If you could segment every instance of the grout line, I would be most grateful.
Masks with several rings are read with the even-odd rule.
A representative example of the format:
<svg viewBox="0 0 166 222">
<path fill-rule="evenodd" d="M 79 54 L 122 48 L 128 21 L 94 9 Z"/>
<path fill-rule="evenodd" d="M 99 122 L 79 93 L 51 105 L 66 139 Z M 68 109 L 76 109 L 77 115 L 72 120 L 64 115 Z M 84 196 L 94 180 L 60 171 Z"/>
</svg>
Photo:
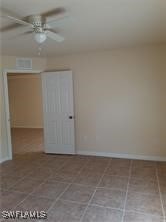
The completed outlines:
<svg viewBox="0 0 166 222">
<path fill-rule="evenodd" d="M 125 212 L 131 213 L 135 213 L 140 214 L 146 216 L 148 216 L 156 218 L 160 218 L 161 219 L 162 218 L 163 220 L 163 217 L 158 215 L 152 214 L 150 214 L 143 212 L 135 210 L 125 210 Z M 156 222 L 157 222 L 157 221 L 156 220 Z"/>
<path fill-rule="evenodd" d="M 125 210 L 125 212 L 131 213 L 135 213 L 140 214 L 146 216 L 150 216 L 156 218 L 161 218 L 163 217 L 158 215 L 152 214 L 150 214 L 139 211 L 133 210 Z M 115 210 L 123 212 L 124 210 L 120 208 L 115 208 L 107 206 L 105 206 L 97 204 L 91 204 L 89 205 L 94 206 L 106 209 Z M 83 205 L 87 205 L 87 204 L 82 202 L 70 200 L 66 200 L 66 199 L 61 198 L 59 199 L 66 202 L 73 203 Z"/>
<path fill-rule="evenodd" d="M 53 207 L 63 194 L 65 193 L 72 183 L 69 183 L 62 193 L 56 198 L 48 209 L 47 212 L 47 217 L 49 213 Z"/>
<path fill-rule="evenodd" d="M 105 173 L 105 175 L 112 177 L 117 177 L 123 179 L 128 178 L 128 176 L 123 176 L 109 173 Z"/>
<path fill-rule="evenodd" d="M 102 180 L 106 172 L 110 165 L 112 159 L 111 158 L 108 162 L 108 163 L 102 175 L 101 176 L 101 177 L 92 195 L 85 209 L 83 214 L 80 219 L 79 222 L 83 222 L 82 221 L 85 215 L 92 200 L 98 188 L 98 187 Z"/>
<path fill-rule="evenodd" d="M 75 176 L 72 180 L 72 182 L 70 182 L 63 192 L 54 200 L 56 201 L 53 201 L 53 202 L 49 208 L 48 207 L 47 214 L 48 214 L 56 203 L 67 190 L 73 182 L 75 180 Z M 86 161 L 84 164 L 78 172 L 78 176 L 86 164 Z"/>
<path fill-rule="evenodd" d="M 125 212 L 131 213 L 135 213 L 143 215 L 148 216 L 159 218 L 163 218 L 163 217 L 158 215 L 145 213 L 140 211 L 134 210 L 125 210 Z M 107 208 L 108 209 L 122 211 L 123 213 L 124 210 L 120 208 L 115 208 L 107 206 L 104 206 L 96 204 L 91 204 L 91 206 L 96 206 L 102 208 Z"/>
<path fill-rule="evenodd" d="M 133 161 L 131 159 L 130 162 L 131 160 L 130 165 L 129 172 L 128 181 L 126 193 L 124 204 L 123 210 L 122 221 L 121 222 L 125 221 L 124 220 L 125 214 L 125 212 L 127 201 L 128 193 L 129 189 L 129 185 L 131 176 L 132 166 Z"/>
<path fill-rule="evenodd" d="M 158 173 L 158 169 L 156 165 L 156 174 L 158 186 L 160 199 L 162 211 L 164 219 L 164 222 L 166 222 L 166 214 L 164 208 L 164 204 L 162 199 L 162 195 L 160 185 L 159 177 Z"/>
<path fill-rule="evenodd" d="M 15 209 L 20 205 L 27 199 L 29 199 L 27 198 L 34 195 L 32 195 L 34 191 L 44 184 L 47 180 L 49 178 L 45 179 L 38 185 L 40 186 L 37 186 L 37 187 L 33 189 L 33 191 L 26 195 L 26 197 L 15 206 L 14 209 Z M 32 171 L 28 173 L 34 172 Z M 68 159 L 67 163 L 69 161 Z M 23 180 L 25 178 L 24 176 Z M 50 168 L 49 167 L 49 169 L 50 169 Z M 28 177 L 27 176 L 27 178 L 28 178 Z M 69 185 L 68 184 L 68 186 L 69 186 Z M 48 199 L 49 199 L 49 198 L 48 197 Z"/>
<path fill-rule="evenodd" d="M 125 210 L 125 212 L 131 213 L 135 213 L 147 216 L 149 216 L 157 218 L 164 218 L 161 216 L 157 215 L 143 212 L 135 210 Z M 70 200 L 68 200 L 61 198 L 61 195 L 63 195 L 62 193 L 54 200 L 53 201 L 53 205 L 57 202 L 57 198 L 59 201 L 59 199 L 63 201 L 68 202 L 74 203 L 82 205 L 87 205 L 87 204 L 82 202 Z M 91 203 L 90 205 L 92 206 L 96 206 L 102 208 L 104 208 L 112 210 L 117 210 L 123 212 L 124 210 L 120 208 L 115 208 L 107 206 L 99 205 L 100 204 L 95 204 Z M 25 194 L 25 193 L 19 191 L 15 191 L 16 193 L 20 193 Z M 68 187 L 73 183 L 71 183 L 66 186 Z M 68 188 L 65 188 L 65 191 L 63 191 L 63 194 L 66 190 Z M 43 197 L 41 198 L 45 198 L 47 197 Z M 49 199 L 48 197 L 47 199 Z M 51 198 L 50 200 L 52 200 Z M 52 204 L 51 205 L 52 207 Z"/>
<path fill-rule="evenodd" d="M 124 222 L 125 211 L 126 212 L 135 212 L 143 215 L 152 216 L 158 218 L 163 217 L 163 219 L 165 220 L 162 222 L 166 222 L 166 213 L 164 210 L 164 206 L 162 198 L 161 188 L 159 178 L 157 164 L 155 167 L 157 181 L 160 198 L 162 210 L 163 212 L 163 216 L 159 216 L 151 214 L 146 214 L 146 213 L 133 210 L 126 210 L 127 196 L 128 196 L 130 180 L 131 176 L 132 168 L 133 161 L 131 160 L 130 164 L 129 173 L 128 179 L 128 181 L 126 195 L 124 203 L 124 208 L 122 209 L 107 207 L 101 206 L 97 204 L 91 204 L 91 202 L 98 188 L 100 188 L 100 184 L 106 172 L 109 167 L 110 163 L 112 159 L 110 159 L 105 167 L 104 171 L 101 174 L 99 181 L 96 186 L 95 186 L 80 184 L 79 185 L 85 186 L 89 186 L 94 187 L 94 190 L 92 195 L 88 203 L 84 203 L 77 201 L 63 200 L 66 201 L 73 202 L 82 204 L 87 205 L 84 210 L 83 214 L 80 219 L 80 222 L 82 222 L 83 219 L 90 205 L 95 206 L 106 208 L 114 210 L 118 210 L 123 212 L 122 221 L 120 222 Z M 51 210 L 55 203 L 59 200 L 69 187 L 70 185 L 74 183 L 75 178 L 79 175 L 80 175 L 82 171 L 86 166 L 86 164 L 90 162 L 92 160 L 90 159 L 89 158 L 77 172 L 75 177 L 74 177 L 70 183 L 68 182 L 56 181 L 59 182 L 66 183 L 67 185 L 63 192 L 55 199 L 49 208 L 48 207 L 47 213 Z M 31 194 L 49 179 L 47 178 L 42 181 L 39 184 L 33 191 L 27 194 L 25 193 L 23 194 L 26 194 L 26 197 L 15 206 L 14 209 L 15 209 L 30 196 L 34 196 Z M 66 165 L 70 163 L 70 159 L 66 159 L 66 162 L 62 164 L 58 170 L 58 172 Z M 20 182 L 25 179 L 23 178 L 28 178 L 27 176 L 23 176 L 16 182 Z M 48 168 L 48 169 L 52 170 L 51 168 L 45 165 L 44 167 Z M 11 190 L 13 186 L 17 185 L 15 184 L 8 189 L 9 190 Z M 113 188 L 109 188 L 105 187 L 103 188 L 110 189 L 115 189 Z M 29 175 L 33 170 L 28 172 Z M 38 168 L 41 168 L 43 166 L 38 166 Z M 14 190 L 12 191 L 18 192 L 20 192 L 16 190 Z M 111 176 L 116 176 L 114 175 L 113 175 Z M 122 177 L 120 176 L 119 176 L 117 177 Z"/>
<path fill-rule="evenodd" d="M 32 194 L 34 191 L 35 190 L 41 186 L 43 184 L 47 181 L 45 179 L 42 183 L 41 181 L 41 185 L 40 183 L 38 187 L 37 185 L 37 188 L 36 188 L 31 192 L 28 194 L 27 194 L 23 192 L 22 193 L 26 194 L 26 197 L 15 206 L 14 209 L 15 209 L 20 205 L 27 199 L 31 196 L 34 196 Z M 12 190 L 15 192 L 19 192 L 19 191 Z M 20 193 L 21 193 L 22 192 L 20 192 Z"/>
<path fill-rule="evenodd" d="M 6 189 L 8 191 L 9 191 L 14 188 L 14 186 L 18 185 L 16 184 L 21 182 L 25 179 L 29 177 L 26 175 L 21 177 L 14 183 L 14 184 Z M 13 177 L 12 174 L 8 173 L 10 174 L 5 177 Z M 33 172 L 33 169 L 31 172 L 31 170 L 26 172 L 28 173 L 26 174 L 31 174 L 29 173 Z M 20 168 L 19 166 L 18 169 Z M 33 180 L 35 180 L 34 178 Z"/>
</svg>

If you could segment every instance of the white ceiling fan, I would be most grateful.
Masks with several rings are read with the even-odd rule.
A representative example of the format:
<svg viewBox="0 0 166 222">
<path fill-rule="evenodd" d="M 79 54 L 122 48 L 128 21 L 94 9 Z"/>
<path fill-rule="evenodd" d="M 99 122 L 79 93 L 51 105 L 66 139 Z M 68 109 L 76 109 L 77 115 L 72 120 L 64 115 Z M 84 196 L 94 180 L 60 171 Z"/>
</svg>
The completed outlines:
<svg viewBox="0 0 166 222">
<path fill-rule="evenodd" d="M 63 8 L 56 8 L 54 9 L 40 14 L 27 16 L 23 18 L 20 18 L 19 16 L 8 10 L 3 8 L 1 8 L 0 11 L 0 17 L 4 17 L 16 23 L 0 28 L 0 32 L 3 32 L 10 31 L 10 30 L 22 27 L 26 27 L 30 30 L 23 33 L 21 35 L 34 34 L 34 37 L 37 43 L 41 44 L 48 38 L 49 38 L 58 42 L 60 42 L 64 41 L 64 37 L 60 35 L 51 27 L 55 22 L 63 17 L 60 17 L 59 19 L 59 15 L 63 15 L 65 13 L 65 9 Z M 55 19 L 48 21 L 49 16 L 50 17 L 55 17 Z"/>
</svg>

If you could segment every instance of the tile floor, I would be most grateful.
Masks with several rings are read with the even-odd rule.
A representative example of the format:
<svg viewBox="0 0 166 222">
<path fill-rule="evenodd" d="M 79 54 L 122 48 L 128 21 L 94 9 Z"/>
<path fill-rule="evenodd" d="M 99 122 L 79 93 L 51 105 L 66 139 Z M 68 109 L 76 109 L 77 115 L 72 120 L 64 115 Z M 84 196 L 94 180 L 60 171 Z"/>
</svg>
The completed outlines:
<svg viewBox="0 0 166 222">
<path fill-rule="evenodd" d="M 7 161 L 0 165 L 0 210 L 21 210 L 25 211 L 30 210 L 43 210 L 47 212 L 48 218 L 44 221 L 55 222 L 166 222 L 166 162 L 157 162 L 133 160 L 109 158 L 100 157 L 60 155 L 47 155 L 41 152 L 43 149 L 42 130 L 22 129 L 12 129 L 14 152 L 14 157 L 12 161 Z M 26 221 L 35 221 L 33 220 L 23 220 Z"/>
<path fill-rule="evenodd" d="M 39 152 L 29 153 L 23 154 L 15 154 L 13 161 L 8 161 L 0 165 L 1 184 L 1 192 L 0 196 L 1 202 L 1 210 L 44 210 L 48 213 L 48 217 L 46 221 L 55 222 L 166 222 L 166 163 L 162 162 L 158 162 L 144 161 L 98 157 L 82 156 L 77 155 L 73 156 L 61 155 L 49 155 Z"/>
</svg>

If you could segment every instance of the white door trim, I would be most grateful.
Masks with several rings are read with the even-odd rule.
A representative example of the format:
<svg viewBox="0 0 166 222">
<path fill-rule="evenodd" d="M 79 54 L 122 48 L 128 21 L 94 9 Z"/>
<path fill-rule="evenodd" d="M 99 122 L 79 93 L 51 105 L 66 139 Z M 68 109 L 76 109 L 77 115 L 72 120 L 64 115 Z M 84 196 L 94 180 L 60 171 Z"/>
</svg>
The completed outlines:
<svg viewBox="0 0 166 222">
<path fill-rule="evenodd" d="M 3 94 L 4 98 L 3 98 L 5 103 L 4 106 L 5 104 L 4 110 L 5 108 L 5 117 L 6 131 L 7 139 L 8 155 L 8 159 L 11 160 L 12 158 L 12 150 L 11 133 L 10 115 L 9 103 L 8 86 L 8 81 L 7 77 L 8 73 L 13 73 L 20 74 L 24 73 L 29 74 L 39 74 L 44 71 L 40 70 L 26 70 L 8 69 L 3 69 L 2 72 L 2 81 L 3 87 L 2 85 Z"/>
</svg>

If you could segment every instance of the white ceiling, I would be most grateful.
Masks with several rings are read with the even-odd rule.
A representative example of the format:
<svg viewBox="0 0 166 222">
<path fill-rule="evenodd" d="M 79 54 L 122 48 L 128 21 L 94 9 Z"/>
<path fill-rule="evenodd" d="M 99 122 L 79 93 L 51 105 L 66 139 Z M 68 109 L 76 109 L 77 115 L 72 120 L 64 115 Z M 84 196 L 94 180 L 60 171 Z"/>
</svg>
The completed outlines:
<svg viewBox="0 0 166 222">
<path fill-rule="evenodd" d="M 33 14 L 39 13 L 58 7 L 65 7 L 69 16 L 65 19 L 57 22 L 56 26 L 54 27 L 59 33 L 65 37 L 65 41 L 62 43 L 57 43 L 51 40 L 47 40 L 43 45 L 42 56 L 52 56 L 79 52 L 103 50 L 108 50 L 114 48 L 126 47 L 136 45 L 166 42 L 166 0 L 1 0 L 1 6 L 10 10 L 16 13 L 22 17 Z M 38 47 L 32 35 L 28 36 L 19 36 L 18 33 L 25 31 L 25 28 L 9 31 L 1 35 L 2 41 L 2 46 L 3 54 L 7 55 L 28 56 L 37 56 L 37 49 Z M 10 22 L 5 19 L 1 19 L 2 23 L 1 26 L 4 26 Z"/>
</svg>

